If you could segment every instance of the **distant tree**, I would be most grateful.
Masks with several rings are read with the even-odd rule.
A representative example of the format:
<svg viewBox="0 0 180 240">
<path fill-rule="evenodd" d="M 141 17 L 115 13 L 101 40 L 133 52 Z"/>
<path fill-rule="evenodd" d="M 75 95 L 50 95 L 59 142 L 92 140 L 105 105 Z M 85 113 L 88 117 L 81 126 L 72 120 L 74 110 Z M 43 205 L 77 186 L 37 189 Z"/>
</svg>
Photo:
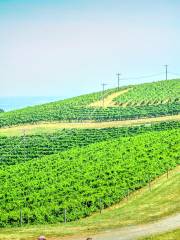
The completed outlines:
<svg viewBox="0 0 180 240">
<path fill-rule="evenodd" d="M 4 112 L 4 110 L 2 109 L 0 109 L 0 113 Z"/>
</svg>

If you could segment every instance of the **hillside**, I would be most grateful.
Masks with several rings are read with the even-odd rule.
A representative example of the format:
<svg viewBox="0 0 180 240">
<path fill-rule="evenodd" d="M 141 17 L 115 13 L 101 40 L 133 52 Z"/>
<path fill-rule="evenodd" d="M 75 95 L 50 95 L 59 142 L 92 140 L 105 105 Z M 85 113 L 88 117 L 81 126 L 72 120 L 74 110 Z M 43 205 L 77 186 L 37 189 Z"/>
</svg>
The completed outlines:
<svg viewBox="0 0 180 240">
<path fill-rule="evenodd" d="M 178 227 L 178 229 L 171 231 L 166 232 L 161 234 L 156 234 L 156 235 L 154 234 L 150 236 L 142 238 L 137 239 L 140 240 L 179 240 L 180 238 L 180 230 Z"/>
<path fill-rule="evenodd" d="M 118 138 L 123 137 L 134 136 L 142 133 L 154 131 L 158 131 L 174 129 L 180 129 L 180 122 L 176 121 L 172 122 L 164 122 L 156 124 L 148 125 L 144 125 L 128 127 L 117 128 L 87 129 L 64 129 L 58 130 L 54 133 L 36 134 L 32 135 L 28 133 L 28 134 L 24 136 L 22 131 L 19 131 L 20 136 L 0 136 L 0 168 L 8 165 L 12 165 L 28 161 L 32 159 L 39 158 L 44 156 L 53 154 L 68 150 L 75 147 L 83 147 L 93 143 L 99 142 L 107 140 L 114 140 Z"/>
<path fill-rule="evenodd" d="M 49 156 L 39 159 L 29 161 L 22 164 L 17 164 L 0 170 L 0 197 L 1 212 L 0 219 L 0 226 L 15 226 L 20 225 L 19 212 L 22 208 L 23 219 L 23 223 L 51 223 L 64 221 L 64 209 L 67 209 L 67 220 L 70 221 L 87 216 L 101 208 L 105 208 L 117 202 L 125 197 L 130 192 L 140 188 L 156 177 L 179 164 L 179 141 L 180 133 L 179 129 L 155 132 L 150 132 L 141 134 L 137 136 L 128 137 L 93 144 L 83 148 L 78 147 L 58 154 Z"/>
<path fill-rule="evenodd" d="M 107 209 L 103 209 L 102 213 L 98 212 L 89 217 L 77 221 L 50 225 L 45 225 L 29 226 L 18 228 L 2 228 L 0 232 L 0 239 L 3 240 L 9 239 L 20 240 L 28 240 L 37 239 L 37 236 L 44 235 L 50 240 L 70 239 L 84 239 L 100 232 L 105 232 L 110 233 L 111 230 L 113 235 L 115 229 L 122 229 L 122 233 L 128 233 L 133 229 L 137 231 L 134 227 L 137 226 L 138 228 L 146 226 L 146 224 L 153 221 L 154 223 L 163 217 L 170 216 L 180 210 L 179 207 L 180 195 L 179 182 L 180 180 L 179 167 L 169 172 L 169 178 L 165 175 L 158 177 L 155 181 L 151 182 L 151 192 L 148 186 L 141 189 L 129 195 L 129 197 Z M 169 237 L 176 236 L 178 233 L 166 233 L 159 237 L 146 238 L 148 239 L 169 240 Z M 170 231 L 166 227 L 166 231 Z"/>
<path fill-rule="evenodd" d="M 103 97 L 102 92 L 94 93 L 73 98 L 65 100 L 37 106 L 25 108 L 24 109 L 0 114 L 0 127 L 16 125 L 18 124 L 33 123 L 48 121 L 82 122 L 83 121 L 103 121 L 131 119 L 135 119 L 147 117 L 153 117 L 179 114 L 180 110 L 179 97 L 180 81 L 177 79 L 173 80 L 163 81 L 139 85 L 122 87 L 119 91 L 119 97 L 110 100 L 115 101 L 114 106 L 105 106 L 104 102 L 111 94 L 118 93 L 117 89 L 112 89 L 106 90 Z M 98 101 L 102 102 L 102 105 L 94 106 L 91 104 Z M 124 91 L 122 95 L 122 91 Z"/>
<path fill-rule="evenodd" d="M 121 95 L 113 100 L 119 105 L 124 106 L 134 106 L 155 105 L 163 104 L 167 103 L 180 102 L 180 80 L 178 79 L 176 80 L 172 80 L 162 81 L 150 83 L 146 83 L 138 85 L 136 85 L 129 89 L 129 91 L 125 94 Z"/>
<path fill-rule="evenodd" d="M 107 89 L 103 97 L 102 92 L 89 94 L 61 101 L 30 107 L 15 111 L 0 114 L 0 228 L 32 224 L 45 224 L 63 222 L 65 217 L 68 222 L 83 218 L 108 207 L 128 197 L 128 195 L 148 184 L 151 189 L 150 181 L 164 173 L 168 175 L 169 171 L 180 164 L 179 152 L 180 124 L 179 80 L 170 80 L 122 87 L 119 91 L 115 89 Z M 177 208 L 173 210 L 167 213 L 175 212 Z"/>
</svg>

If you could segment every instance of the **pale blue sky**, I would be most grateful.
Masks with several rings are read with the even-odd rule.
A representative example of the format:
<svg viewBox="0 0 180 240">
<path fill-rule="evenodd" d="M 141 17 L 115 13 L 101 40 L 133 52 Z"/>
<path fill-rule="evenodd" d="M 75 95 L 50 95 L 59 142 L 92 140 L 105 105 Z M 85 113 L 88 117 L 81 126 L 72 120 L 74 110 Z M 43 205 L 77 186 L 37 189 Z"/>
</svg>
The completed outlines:
<svg viewBox="0 0 180 240">
<path fill-rule="evenodd" d="M 180 0 L 129 0 L 123 1 L 119 0 L 67 0 L 63 1 L 47 0 L 0 0 L 0 96 L 54 96 L 71 96 L 94 91 L 100 90 L 102 81 L 108 83 L 110 88 L 116 86 L 116 72 L 120 72 L 124 78 L 135 76 L 163 73 L 164 69 L 163 64 L 169 64 L 169 72 L 180 73 L 180 63 L 179 59 L 180 53 L 180 20 L 179 16 L 180 8 Z M 132 79 L 122 80 L 122 85 L 154 80 L 163 79 L 165 75 L 158 75 L 157 77 L 142 79 Z M 176 77 L 176 75 L 170 75 L 169 77 Z"/>
</svg>

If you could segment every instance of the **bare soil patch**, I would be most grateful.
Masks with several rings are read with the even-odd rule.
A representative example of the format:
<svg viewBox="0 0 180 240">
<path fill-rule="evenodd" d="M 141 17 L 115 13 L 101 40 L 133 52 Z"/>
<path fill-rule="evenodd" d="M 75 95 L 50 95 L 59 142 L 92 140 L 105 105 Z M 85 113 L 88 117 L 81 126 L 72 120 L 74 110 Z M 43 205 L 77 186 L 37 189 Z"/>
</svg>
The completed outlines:
<svg viewBox="0 0 180 240">
<path fill-rule="evenodd" d="M 116 106 L 115 102 L 112 100 L 119 96 L 124 94 L 128 92 L 131 88 L 129 88 L 127 89 L 113 93 L 105 98 L 104 97 L 104 102 L 103 99 L 90 104 L 89 106 L 92 107 L 111 107 Z"/>
</svg>

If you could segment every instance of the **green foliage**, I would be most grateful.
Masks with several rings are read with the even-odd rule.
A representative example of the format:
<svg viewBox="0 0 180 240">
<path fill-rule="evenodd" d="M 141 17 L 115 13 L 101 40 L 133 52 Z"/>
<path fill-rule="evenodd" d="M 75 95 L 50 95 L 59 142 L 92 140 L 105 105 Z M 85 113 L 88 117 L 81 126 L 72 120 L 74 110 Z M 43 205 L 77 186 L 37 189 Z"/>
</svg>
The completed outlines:
<svg viewBox="0 0 180 240">
<path fill-rule="evenodd" d="M 60 131 L 53 134 L 34 135 L 30 135 L 18 137 L 0 137 L 0 167 L 4 167 L 7 165 L 11 165 L 27 161 L 47 155 L 64 151 L 77 146 L 82 147 L 86 146 L 92 143 L 118 138 L 120 137 L 131 136 L 145 132 L 154 131 L 159 131 L 167 129 L 180 128 L 180 122 L 164 122 L 157 124 L 140 126 L 117 128 L 91 129 L 65 129 Z"/>
<path fill-rule="evenodd" d="M 161 104 L 165 102 L 173 103 L 174 102 L 180 102 L 180 79 L 179 79 L 174 80 L 162 81 L 152 83 L 148 83 L 137 85 L 132 87 L 131 90 L 113 100 L 120 104 L 127 103 L 129 103 L 128 106 L 135 105 L 150 105 Z"/>
<path fill-rule="evenodd" d="M 4 110 L 2 109 L 0 109 L 0 113 L 4 112 Z"/>
<path fill-rule="evenodd" d="M 19 216 L 20 208 L 22 208 L 23 218 L 23 223 L 50 223 L 63 221 L 63 210 L 67 208 L 67 220 L 72 221 L 76 219 L 90 215 L 91 213 L 100 209 L 100 199 L 102 199 L 102 205 L 105 208 L 125 197 L 128 191 L 133 191 L 143 186 L 149 181 L 160 175 L 168 169 L 172 168 L 179 163 L 179 146 L 180 129 L 156 132 L 152 132 L 141 134 L 137 136 L 121 138 L 113 141 L 109 141 L 93 144 L 83 148 L 75 148 L 68 151 L 34 160 L 8 167 L 0 170 L 0 204 L 1 208 L 0 221 L 0 226 L 15 225 L 19 225 Z"/>
<path fill-rule="evenodd" d="M 77 121 L 75 122 L 88 121 L 106 121 L 115 120 L 136 119 L 146 117 L 154 117 L 168 115 L 172 115 L 180 113 L 180 106 L 178 98 L 179 88 L 179 80 L 172 80 L 170 81 L 163 81 L 154 83 L 135 86 L 128 92 L 120 97 L 118 101 L 122 102 L 124 96 L 124 102 L 131 101 L 126 107 L 119 106 L 103 108 L 104 107 L 90 107 L 89 104 L 102 98 L 102 92 L 95 93 L 69 99 L 27 108 L 0 114 L 0 127 L 7 126 L 29 123 L 35 123 L 43 121 L 57 121 L 70 122 Z M 116 89 L 110 89 L 105 91 L 105 96 L 106 96 L 118 90 Z M 164 97 L 171 96 L 173 95 L 175 97 L 172 97 L 173 101 L 164 101 Z M 137 100 L 141 102 L 140 106 L 136 106 L 136 104 L 133 99 Z M 168 84 L 170 94 L 168 94 L 165 90 Z M 155 105 L 151 104 L 151 101 L 157 101 L 158 104 Z M 162 101 L 161 101 L 155 97 L 159 96 Z M 126 86 L 120 90 L 127 88 Z M 154 95 L 149 93 L 154 92 Z M 148 89 L 150 89 L 148 93 Z M 161 88 L 159 86 L 160 84 Z"/>
<path fill-rule="evenodd" d="M 3 113 L 0 116 L 0 127 L 29 123 L 34 123 L 44 121 L 59 121 L 80 122 L 85 120 L 89 120 L 89 121 L 93 120 L 98 121 L 122 120 L 135 119 L 146 117 L 154 117 L 168 115 L 174 115 L 180 113 L 180 104 L 176 103 L 170 104 L 164 104 L 156 106 L 131 107 L 115 107 L 101 108 L 85 107 L 87 108 L 79 107 L 75 108 L 66 106 L 57 108 L 53 108 L 51 104 L 49 108 L 46 108 L 42 105 L 37 107 L 27 108 L 22 110 L 18 110 L 13 112 Z"/>
</svg>

